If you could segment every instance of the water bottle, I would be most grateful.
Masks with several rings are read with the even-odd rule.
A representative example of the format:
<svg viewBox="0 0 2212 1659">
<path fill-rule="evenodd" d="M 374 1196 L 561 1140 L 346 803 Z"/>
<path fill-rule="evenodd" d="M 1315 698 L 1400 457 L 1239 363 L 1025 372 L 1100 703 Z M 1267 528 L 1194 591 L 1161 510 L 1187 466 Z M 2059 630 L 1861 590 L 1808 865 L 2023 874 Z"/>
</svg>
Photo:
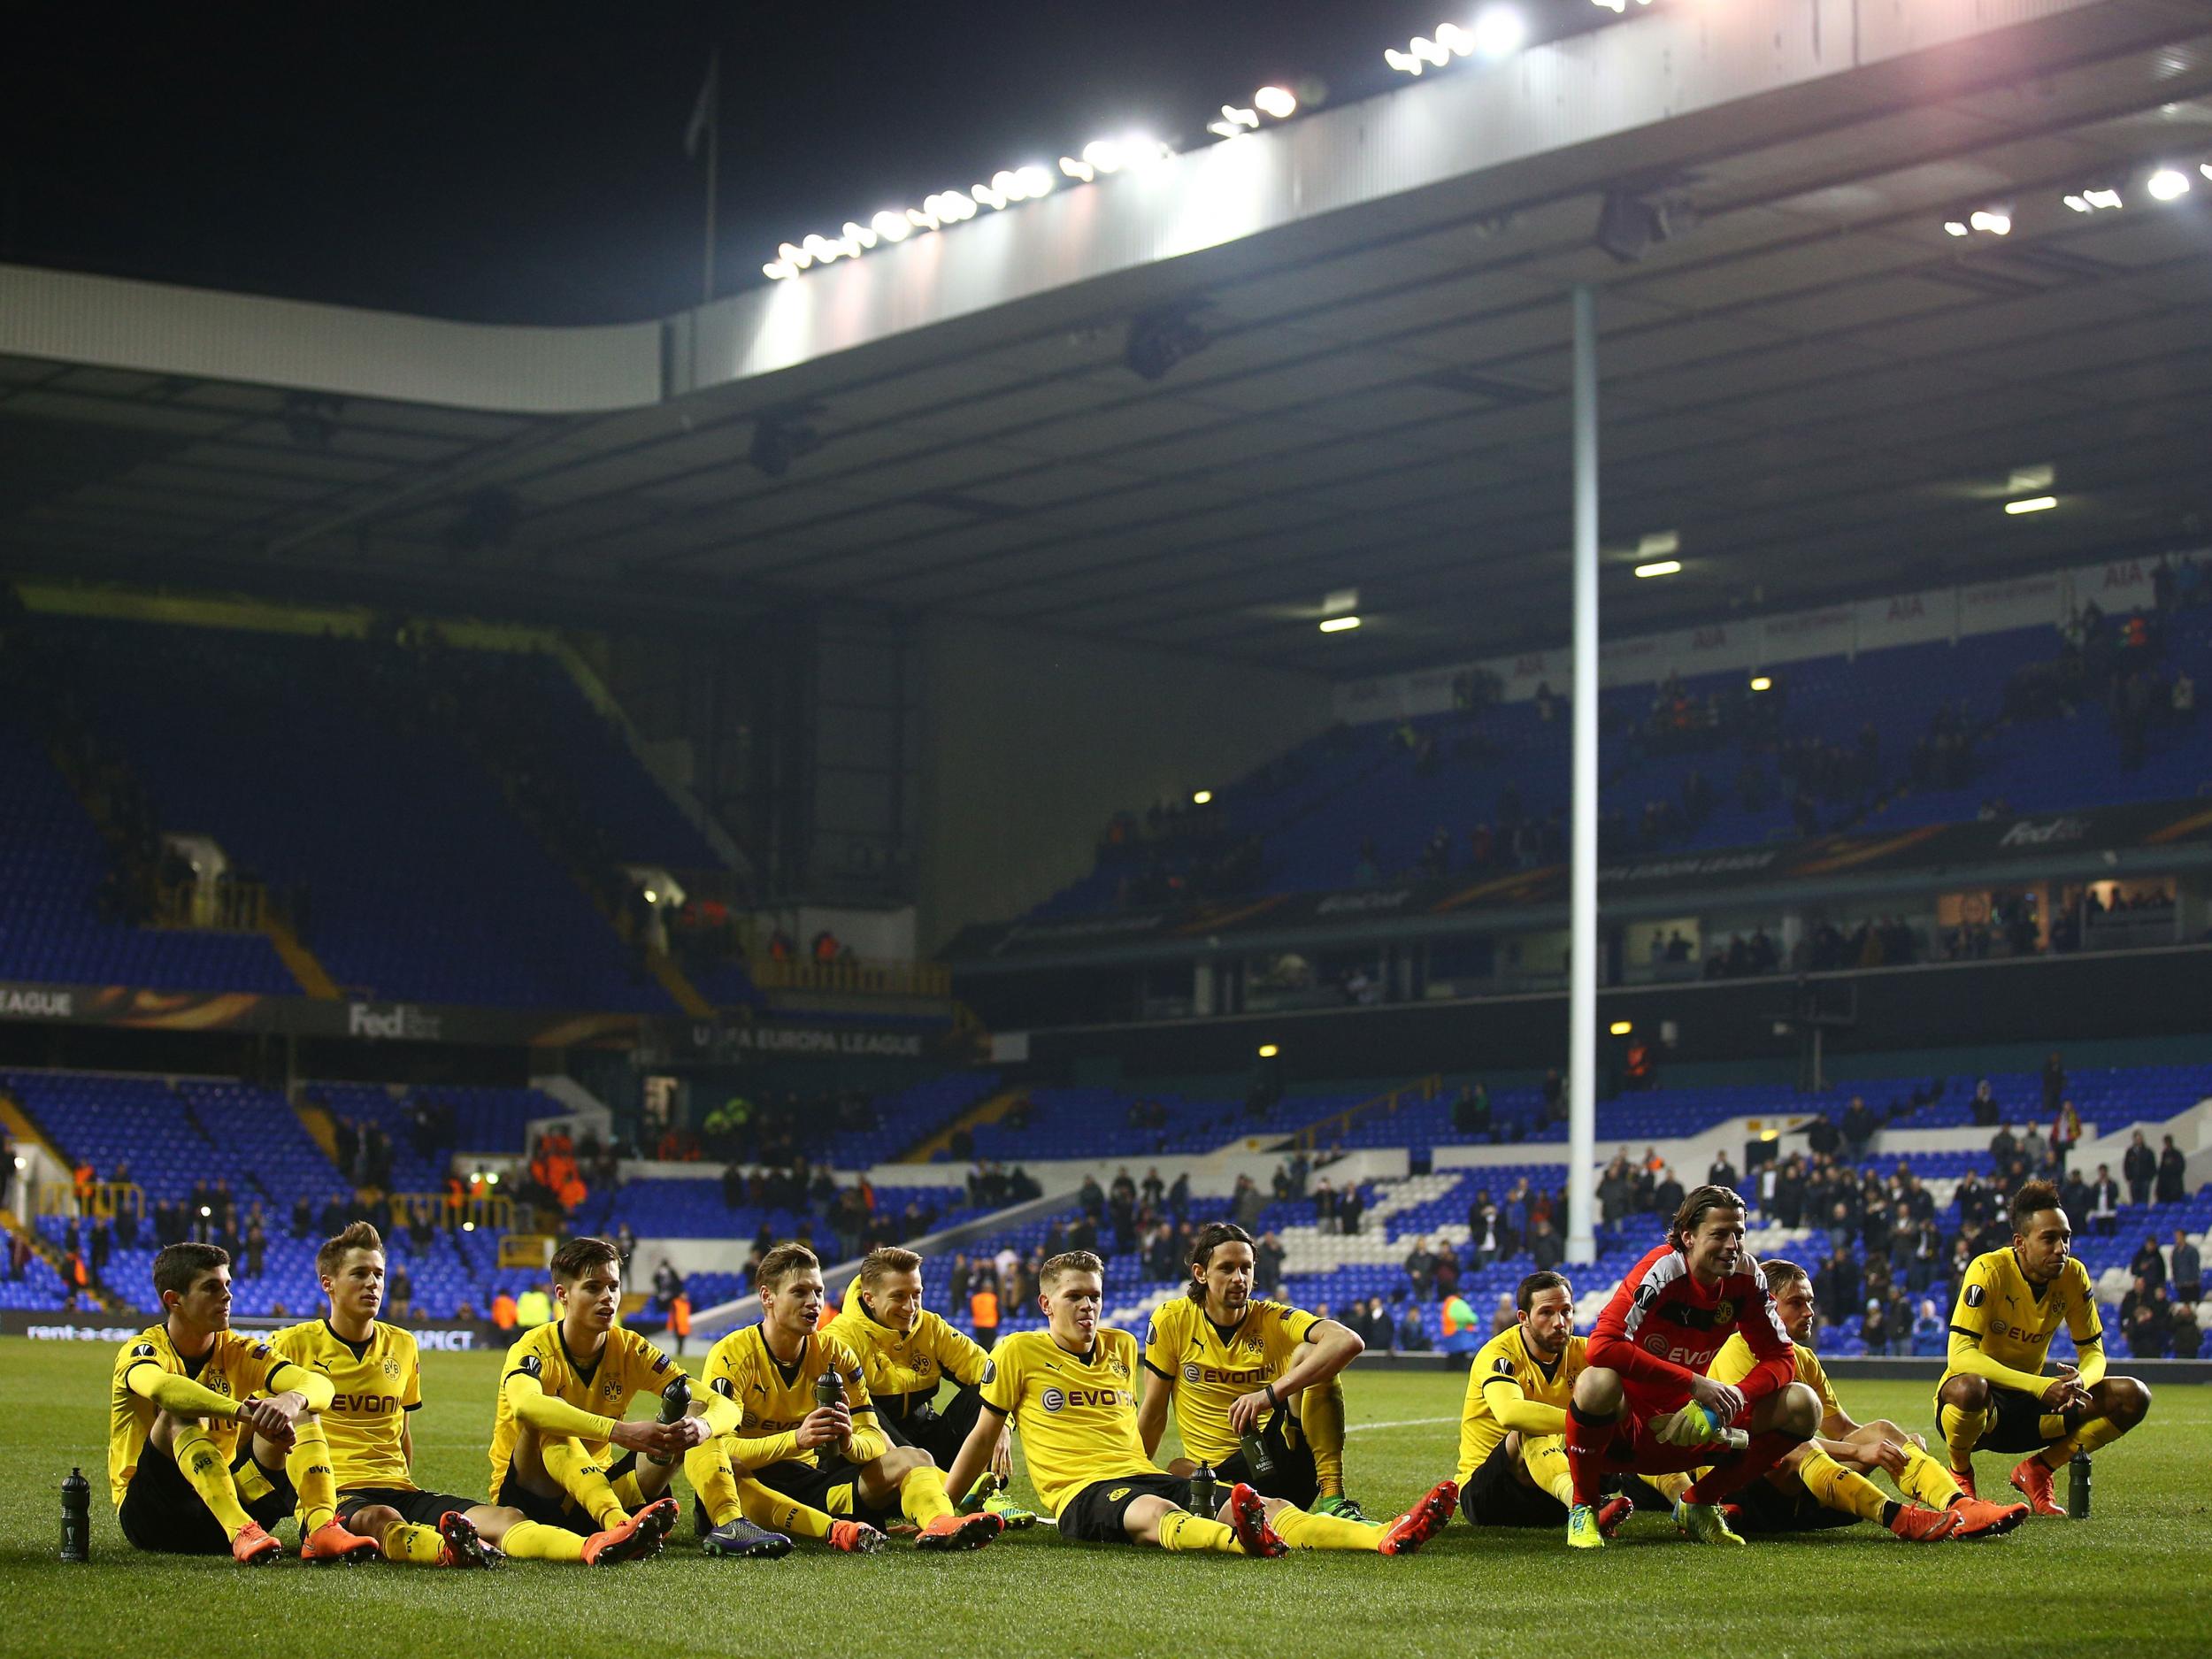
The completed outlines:
<svg viewBox="0 0 2212 1659">
<path fill-rule="evenodd" d="M 1210 1519 L 1215 1516 L 1220 1502 L 1217 1472 L 1210 1464 L 1201 1464 L 1191 1478 L 1191 1509 L 1193 1514 Z"/>
<path fill-rule="evenodd" d="M 833 1368 L 824 1371 L 817 1380 L 814 1391 L 818 1407 L 835 1407 L 843 1405 L 845 1401 L 842 1381 Z"/>
<path fill-rule="evenodd" d="M 688 1415 L 692 1399 L 689 1379 L 686 1376 L 680 1375 L 668 1384 L 661 1393 L 661 1402 L 657 1419 L 662 1425 L 672 1425 Z M 649 1455 L 648 1461 L 657 1466 L 669 1467 L 676 1462 L 675 1455 L 663 1456 Z"/>
<path fill-rule="evenodd" d="M 61 1490 L 62 1503 L 60 1560 L 65 1563 L 87 1563 L 89 1558 L 89 1513 L 90 1486 L 79 1468 L 73 1467 L 71 1474 L 63 1480 Z"/>
<path fill-rule="evenodd" d="M 1277 1466 L 1260 1430 L 1256 1427 L 1246 1431 L 1240 1438 L 1240 1444 L 1248 1471 L 1256 1482 L 1271 1479 L 1275 1475 Z"/>
<path fill-rule="evenodd" d="M 2092 1461 L 2088 1453 L 2078 1450 L 2070 1460 L 2070 1474 L 2067 1509 L 2070 1517 L 2077 1519 L 2087 1518 L 2090 1513 L 2092 1482 Z"/>
</svg>

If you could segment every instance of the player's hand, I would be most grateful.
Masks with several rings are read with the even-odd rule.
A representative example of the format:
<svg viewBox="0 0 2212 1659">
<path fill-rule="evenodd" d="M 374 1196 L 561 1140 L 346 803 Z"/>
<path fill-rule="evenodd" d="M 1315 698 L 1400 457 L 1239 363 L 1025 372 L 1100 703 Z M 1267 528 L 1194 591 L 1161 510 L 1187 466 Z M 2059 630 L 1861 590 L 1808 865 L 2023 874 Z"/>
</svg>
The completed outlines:
<svg viewBox="0 0 2212 1659">
<path fill-rule="evenodd" d="M 2079 1386 L 2078 1368 L 2062 1363 L 2057 1375 L 2046 1388 L 2041 1397 L 2043 1403 L 2055 1412 L 2062 1412 L 2087 1403 L 2086 1391 Z"/>
<path fill-rule="evenodd" d="M 1187 1457 L 1179 1457 L 1170 1461 L 1165 1467 L 1165 1472 L 1175 1477 L 1187 1479 L 1194 1475 L 1199 1465 L 1193 1460 Z"/>
<path fill-rule="evenodd" d="M 294 1413 L 288 1412 L 273 1398 L 257 1397 L 240 1403 L 235 1419 L 253 1435 L 288 1451 L 295 1439 Z"/>
<path fill-rule="evenodd" d="M 1229 1425 L 1238 1435 L 1248 1432 L 1274 1409 L 1265 1389 L 1241 1394 L 1233 1401 L 1228 1410 Z"/>
<path fill-rule="evenodd" d="M 994 1448 L 989 1466 L 991 1472 L 1004 1480 L 1010 1480 L 1012 1471 L 1010 1434 L 1002 1429 Z"/>
<path fill-rule="evenodd" d="M 651 1456 L 670 1457 L 687 1449 L 692 1442 L 684 1437 L 677 1425 L 664 1425 L 649 1419 L 617 1421 L 608 1437 L 612 1444 Z"/>
<path fill-rule="evenodd" d="M 1690 1391 L 1694 1400 L 1711 1411 L 1722 1428 L 1732 1424 L 1745 1409 L 1744 1397 L 1738 1388 L 1704 1375 L 1696 1375 L 1691 1379 Z"/>
<path fill-rule="evenodd" d="M 680 1441 L 682 1449 L 689 1449 L 706 1443 L 712 1436 L 712 1431 L 701 1416 L 687 1414 L 670 1425 Z"/>
<path fill-rule="evenodd" d="M 802 1421 L 795 1432 L 795 1440 L 801 1449 L 812 1449 L 824 1446 L 843 1446 L 852 1433 L 851 1417 L 845 1406 L 819 1406 Z"/>
<path fill-rule="evenodd" d="M 1686 1448 L 1712 1444 L 1717 1438 L 1715 1429 L 1705 1410 L 1694 1402 L 1674 1412 L 1652 1418 L 1647 1425 L 1650 1432 L 1664 1445 Z"/>
<path fill-rule="evenodd" d="M 1905 1448 L 1899 1443 L 1884 1439 L 1862 1444 L 1861 1448 L 1865 1473 L 1878 1469 L 1895 1478 L 1901 1479 L 1905 1471 L 1907 1460 Z"/>
</svg>

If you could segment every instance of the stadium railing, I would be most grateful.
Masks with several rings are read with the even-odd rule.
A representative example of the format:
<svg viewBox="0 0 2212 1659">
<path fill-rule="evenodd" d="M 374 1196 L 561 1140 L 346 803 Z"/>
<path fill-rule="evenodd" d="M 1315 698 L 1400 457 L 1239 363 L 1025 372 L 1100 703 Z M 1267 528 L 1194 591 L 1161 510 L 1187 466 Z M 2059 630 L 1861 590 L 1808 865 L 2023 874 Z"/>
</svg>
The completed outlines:
<svg viewBox="0 0 2212 1659">
<path fill-rule="evenodd" d="M 1394 1114 L 1405 1101 L 1433 1102 L 1442 1088 L 1441 1074 L 1431 1074 L 1410 1084 L 1362 1101 L 1349 1108 L 1298 1129 L 1290 1137 L 1290 1144 L 1308 1151 L 1317 1149 L 1326 1142 L 1338 1140 L 1349 1131 L 1356 1121 L 1378 1110 Z"/>
<path fill-rule="evenodd" d="M 941 999 L 950 995 L 951 979 L 949 970 L 939 964 L 924 963 L 901 964 L 781 962 L 763 958 L 752 960 L 749 970 L 755 985 L 764 990 Z"/>
<path fill-rule="evenodd" d="M 147 1210 L 143 1191 L 135 1182 L 96 1182 L 89 1190 L 89 1198 L 81 1198 L 74 1183 L 66 1181 L 49 1181 L 39 1185 L 35 1202 L 35 1215 L 73 1217 L 111 1220 L 125 1209 L 142 1219 Z"/>
</svg>

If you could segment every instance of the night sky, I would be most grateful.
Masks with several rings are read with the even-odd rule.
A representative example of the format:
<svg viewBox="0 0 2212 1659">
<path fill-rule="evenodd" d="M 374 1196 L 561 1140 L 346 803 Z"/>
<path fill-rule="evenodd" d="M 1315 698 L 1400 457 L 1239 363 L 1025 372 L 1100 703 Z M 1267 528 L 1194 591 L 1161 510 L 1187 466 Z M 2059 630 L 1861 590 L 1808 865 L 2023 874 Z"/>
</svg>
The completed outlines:
<svg viewBox="0 0 2212 1659">
<path fill-rule="evenodd" d="M 757 284 L 775 245 L 1033 161 L 1049 165 L 1091 138 L 1138 130 L 1179 140 L 1263 84 L 1322 83 L 1336 104 L 1398 83 L 1381 51 L 1478 9 L 1465 0 L 1116 0 L 1116 4 L 783 4 L 528 5 L 451 0 L 436 9 L 310 5 L 39 7 L 35 30 L 18 19 L 0 83 L 0 260 L 488 321 L 566 324 L 665 315 L 698 299 L 704 170 L 684 155 L 683 134 L 712 44 L 724 51 L 719 291 Z M 1584 0 L 1521 0 L 1540 35 L 1610 19 Z"/>
</svg>

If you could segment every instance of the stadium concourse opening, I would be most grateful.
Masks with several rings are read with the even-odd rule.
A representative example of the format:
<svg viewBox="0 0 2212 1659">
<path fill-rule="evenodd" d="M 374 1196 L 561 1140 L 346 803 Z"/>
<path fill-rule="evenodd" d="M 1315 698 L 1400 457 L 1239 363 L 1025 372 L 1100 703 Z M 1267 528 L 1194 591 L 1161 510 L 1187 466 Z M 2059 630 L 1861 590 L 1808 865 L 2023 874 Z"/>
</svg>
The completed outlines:
<svg viewBox="0 0 2212 1659">
<path fill-rule="evenodd" d="M 2196 695 L 2211 666 L 2212 18 L 2185 0 L 1737 1 L 1558 5 L 1377 41 L 1360 96 L 1262 67 L 1186 134 L 1095 137 L 758 251 L 763 277 L 664 319 L 562 329 L 453 321 L 11 263 L 0 274 L 0 1340 L 34 1403 L 0 1540 L 47 1550 L 52 1484 L 108 1456 L 109 1491 L 69 1489 L 71 1546 L 160 1575 L 169 1555 L 365 1557 L 429 1568 L 682 1557 L 651 1572 L 831 1572 L 911 1548 L 1041 1608 L 1077 1545 L 1269 1557 L 1342 1602 L 1346 1639 L 1427 1648 L 1421 1599 L 1359 1576 L 1417 1551 L 1565 1605 L 1594 1649 L 1635 1640 L 1643 1552 L 1823 1532 L 1824 1587 L 1891 1610 L 1879 1632 L 1822 1623 L 1824 1649 L 1886 1651 L 1900 1627 L 1993 1647 L 2018 1621 L 1958 1594 L 1988 1556 L 1894 1557 L 1896 1544 L 2005 1538 L 2066 1586 L 2068 1625 L 2176 1653 L 2201 1641 L 2184 1576 L 2144 1566 L 2201 1529 L 2202 1251 L 2212 1226 L 2212 743 Z M 1218 1617 L 1218 1586 L 1155 1562 L 1163 1599 L 1085 1610 L 1053 1633 L 1156 1646 L 1158 1617 Z M 380 1570 L 365 1592 L 406 1638 L 439 1651 L 458 1593 L 494 1627 L 510 1597 Z M 803 1634 L 787 1608 L 700 1580 L 680 1587 L 703 1649 Z M 932 1578 L 913 1602 L 930 1646 L 986 1639 L 990 1593 Z M 722 104 L 725 52 L 701 94 L 692 142 L 741 173 Z M 1714 1590 L 1716 1619 L 1759 1629 L 1760 1601 Z"/>
</svg>

